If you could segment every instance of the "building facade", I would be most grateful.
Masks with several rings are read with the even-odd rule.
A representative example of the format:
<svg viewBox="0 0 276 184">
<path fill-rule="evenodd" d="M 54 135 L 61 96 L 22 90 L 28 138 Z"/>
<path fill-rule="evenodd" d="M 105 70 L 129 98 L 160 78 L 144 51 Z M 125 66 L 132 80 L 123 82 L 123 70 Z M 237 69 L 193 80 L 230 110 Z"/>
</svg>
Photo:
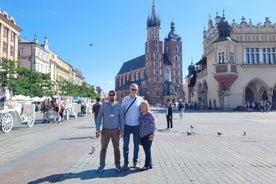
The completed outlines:
<svg viewBox="0 0 276 184">
<path fill-rule="evenodd" d="M 31 41 L 20 38 L 19 42 L 18 51 L 18 59 L 22 67 L 29 69 L 33 71 L 38 72 L 45 74 L 49 74 L 52 82 L 55 83 L 53 91 L 59 91 L 59 82 L 64 80 L 72 83 L 78 85 L 82 85 L 84 81 L 84 77 L 82 74 L 82 72 L 66 62 L 55 53 L 49 49 L 48 38 L 44 36 L 44 40 L 43 44 L 40 44 L 37 38 L 36 33 L 33 40 Z"/>
<path fill-rule="evenodd" d="M 0 58 L 4 57 L 11 60 L 16 61 L 18 58 L 18 45 L 19 35 L 22 30 L 16 24 L 15 19 L 7 14 L 7 12 L 0 10 L 0 54 Z"/>
<path fill-rule="evenodd" d="M 186 101 L 197 104 L 197 108 L 205 109 L 209 108 L 230 109 L 249 104 L 256 108 L 265 101 L 267 101 L 274 106 L 276 105 L 276 61 L 275 57 L 276 41 L 276 23 L 272 24 L 269 18 L 265 18 L 264 23 L 253 24 L 250 19 L 248 23 L 243 16 L 240 23 L 233 22 L 229 24 L 225 17 L 216 15 L 214 25 L 210 16 L 208 23 L 208 29 L 203 31 L 203 43 L 204 51 L 202 59 L 196 63 L 189 66 L 189 74 L 185 77 L 186 82 L 184 87 L 186 96 Z"/>
<path fill-rule="evenodd" d="M 164 41 L 161 41 L 161 35 L 160 30 L 161 22 L 160 18 L 156 14 L 154 0 L 152 6 L 151 16 L 148 17 L 147 22 L 147 37 L 145 45 L 145 54 L 128 61 L 123 64 L 115 79 L 115 89 L 117 93 L 118 100 L 121 101 L 123 97 L 129 94 L 128 90 L 131 83 L 136 83 L 139 87 L 139 94 L 149 101 L 150 104 L 165 103 L 167 100 L 176 101 L 184 97 L 182 70 L 182 44 L 181 37 L 175 32 L 175 23 L 172 21 L 170 31 Z"/>
</svg>

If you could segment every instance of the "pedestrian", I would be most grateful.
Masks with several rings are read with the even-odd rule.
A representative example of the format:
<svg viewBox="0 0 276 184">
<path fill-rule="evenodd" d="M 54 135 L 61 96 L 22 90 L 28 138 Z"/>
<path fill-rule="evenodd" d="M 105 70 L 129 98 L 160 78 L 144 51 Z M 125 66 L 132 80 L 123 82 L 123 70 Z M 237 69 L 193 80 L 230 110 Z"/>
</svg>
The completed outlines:
<svg viewBox="0 0 276 184">
<path fill-rule="evenodd" d="M 53 113 L 54 117 L 53 122 L 55 123 L 57 120 L 58 124 L 60 122 L 62 117 L 60 116 L 59 109 L 60 109 L 59 105 L 60 97 L 57 91 L 55 91 L 52 97 L 52 101 L 50 102 L 53 104 L 51 104 L 53 108 Z"/>
<path fill-rule="evenodd" d="M 141 102 L 140 109 L 141 112 L 139 118 L 139 131 L 140 141 L 145 153 L 145 160 L 144 167 L 140 168 L 141 171 L 146 171 L 144 170 L 152 169 L 152 163 L 151 148 L 153 140 L 155 135 L 156 127 L 156 121 L 152 113 L 150 112 L 149 105 L 148 101 L 145 100 Z"/>
<path fill-rule="evenodd" d="M 172 130 L 173 126 L 173 124 L 172 117 L 173 119 L 172 105 L 170 100 L 168 100 L 166 105 L 167 105 L 166 117 L 167 125 L 167 129 L 168 129 Z"/>
<path fill-rule="evenodd" d="M 9 91 L 8 88 L 7 84 L 2 84 L 2 89 L 0 91 L 0 103 L 1 101 L 4 107 L 4 102 L 10 102 L 10 100 L 11 96 Z"/>
<path fill-rule="evenodd" d="M 128 169 L 129 160 L 128 156 L 129 152 L 129 148 L 130 134 L 132 134 L 134 147 L 133 154 L 133 160 L 132 158 L 133 163 L 133 167 L 137 169 L 139 168 L 138 161 L 139 143 L 138 145 L 139 138 L 139 134 L 138 119 L 140 114 L 139 110 L 141 102 L 144 101 L 142 97 L 137 95 L 138 93 L 138 85 L 134 83 L 132 83 L 129 88 L 129 95 L 123 98 L 122 103 L 122 107 L 124 110 L 124 124 L 125 122 L 124 129 L 123 146 L 123 150 L 124 162 L 123 169 L 126 170 Z"/>
<path fill-rule="evenodd" d="M 100 161 L 100 165 L 96 172 L 100 173 L 103 172 L 105 165 L 106 154 L 109 141 L 111 140 L 113 145 L 115 164 L 116 171 L 121 171 L 120 160 L 120 154 L 119 143 L 120 137 L 123 137 L 124 125 L 124 123 L 123 112 L 119 103 L 115 101 L 116 96 L 116 92 L 114 90 L 110 90 L 108 94 L 109 98 L 108 96 L 109 101 L 108 102 L 104 102 L 101 106 L 97 117 L 96 131 L 96 135 L 101 136 L 101 142 Z"/>
<path fill-rule="evenodd" d="M 96 122 L 98 114 L 100 108 L 102 103 L 100 102 L 101 100 L 98 96 L 96 99 L 96 103 L 93 105 L 92 110 L 92 111 L 94 115 L 94 120 L 95 126 L 96 128 Z"/>
<path fill-rule="evenodd" d="M 185 107 L 185 103 L 181 100 L 183 99 L 181 99 L 178 105 L 178 109 L 180 117 L 180 119 L 183 119 L 183 115 Z"/>
<path fill-rule="evenodd" d="M 59 105 L 59 109 L 60 121 L 64 122 L 62 121 L 64 121 L 64 117 L 65 105 L 65 99 L 66 101 L 65 97 L 61 97 L 61 98 L 58 105 Z"/>
</svg>

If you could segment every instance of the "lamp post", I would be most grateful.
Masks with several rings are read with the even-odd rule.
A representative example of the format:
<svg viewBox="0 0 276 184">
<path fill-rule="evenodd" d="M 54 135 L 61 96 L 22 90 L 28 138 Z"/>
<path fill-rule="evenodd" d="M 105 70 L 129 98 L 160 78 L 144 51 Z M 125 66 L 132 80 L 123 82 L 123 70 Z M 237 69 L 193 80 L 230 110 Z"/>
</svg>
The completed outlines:
<svg viewBox="0 0 276 184">
<path fill-rule="evenodd" d="M 33 89 L 32 88 L 32 84 L 33 80 L 32 82 L 33 78 L 32 74 L 33 72 L 33 64 L 35 61 L 33 49 L 33 45 L 31 45 L 31 50 L 30 65 L 30 98 L 32 98 Z"/>
</svg>

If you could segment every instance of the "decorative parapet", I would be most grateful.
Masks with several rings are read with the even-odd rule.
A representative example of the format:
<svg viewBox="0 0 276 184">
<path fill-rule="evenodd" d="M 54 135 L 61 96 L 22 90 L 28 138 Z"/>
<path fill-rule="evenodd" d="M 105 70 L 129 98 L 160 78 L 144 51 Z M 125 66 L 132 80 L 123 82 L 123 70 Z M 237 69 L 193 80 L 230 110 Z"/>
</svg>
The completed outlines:
<svg viewBox="0 0 276 184">
<path fill-rule="evenodd" d="M 238 77 L 237 68 L 237 64 L 233 63 L 218 63 L 220 64 L 215 64 L 215 73 L 213 74 L 215 79 L 216 79 L 221 86 L 223 86 L 223 90 L 230 90 L 231 87 L 233 83 L 237 78 Z"/>
<path fill-rule="evenodd" d="M 217 74 L 222 73 L 227 73 L 225 72 L 230 73 L 228 72 L 233 73 L 237 73 L 237 64 L 233 63 L 218 63 L 220 64 L 215 64 L 215 71 Z"/>
</svg>

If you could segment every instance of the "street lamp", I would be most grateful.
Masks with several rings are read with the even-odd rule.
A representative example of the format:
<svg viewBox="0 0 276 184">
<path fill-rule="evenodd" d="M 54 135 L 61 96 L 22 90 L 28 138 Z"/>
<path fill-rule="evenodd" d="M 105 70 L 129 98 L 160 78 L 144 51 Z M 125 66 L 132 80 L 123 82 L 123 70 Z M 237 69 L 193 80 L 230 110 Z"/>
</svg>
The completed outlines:
<svg viewBox="0 0 276 184">
<path fill-rule="evenodd" d="M 33 49 L 33 45 L 31 45 L 31 49 L 30 64 L 30 98 L 32 98 L 33 89 L 32 88 L 32 83 L 33 81 L 32 82 L 33 78 L 32 74 L 33 72 L 33 63 L 35 63 L 35 59 Z"/>
</svg>

